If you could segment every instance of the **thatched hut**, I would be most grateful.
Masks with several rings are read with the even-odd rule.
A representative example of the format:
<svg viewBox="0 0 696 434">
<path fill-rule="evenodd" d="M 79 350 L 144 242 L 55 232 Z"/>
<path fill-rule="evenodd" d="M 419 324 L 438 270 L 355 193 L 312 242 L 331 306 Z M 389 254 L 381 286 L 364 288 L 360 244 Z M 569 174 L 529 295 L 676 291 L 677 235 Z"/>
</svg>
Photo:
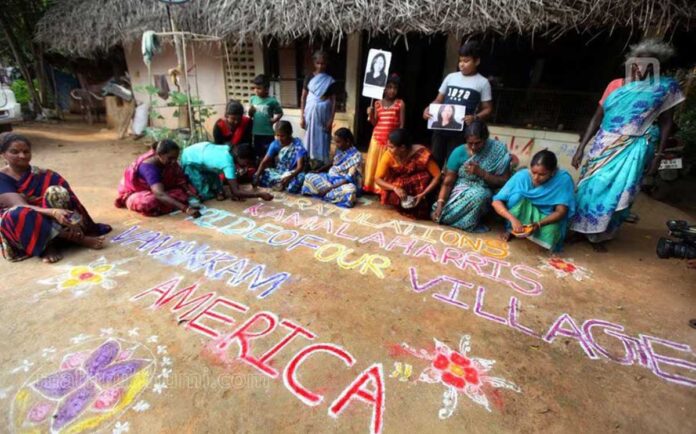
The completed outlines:
<svg viewBox="0 0 696 434">
<path fill-rule="evenodd" d="M 402 73 L 402 95 L 410 107 L 409 126 L 423 133 L 424 126 L 417 120 L 423 107 L 433 98 L 442 75 L 456 69 L 456 51 L 463 37 L 483 35 L 488 54 L 481 67 L 483 74 L 495 77 L 494 100 L 497 123 L 532 128 L 524 130 L 500 127 L 493 132 L 530 154 L 529 141 L 560 150 L 577 142 L 577 135 L 559 131 L 576 130 L 591 113 L 604 84 L 616 76 L 626 44 L 647 33 L 686 39 L 685 44 L 692 44 L 693 35 L 684 32 L 696 21 L 696 8 L 690 0 L 308 0 L 279 1 L 192 0 L 182 6 L 170 6 L 178 29 L 220 38 L 220 42 L 197 45 L 195 67 L 189 67 L 189 76 L 198 80 L 201 98 L 220 112 L 227 98 L 246 99 L 251 91 L 250 80 L 262 71 L 274 78 L 274 91 L 286 108 L 286 118 L 297 120 L 299 89 L 312 49 L 321 46 L 333 52 L 333 74 L 344 86 L 336 122 L 356 129 L 360 138 L 370 134 L 363 115 L 369 101 L 359 95 L 367 48 L 391 49 L 395 58 L 392 69 Z M 155 0 L 57 0 L 40 23 L 37 38 L 55 50 L 75 56 L 96 56 L 116 45 L 122 45 L 134 83 L 145 83 L 148 78 L 139 47 L 143 30 L 169 31 L 170 21 L 165 4 Z M 153 61 L 153 73 L 162 74 L 176 62 L 171 46 Z"/>
</svg>

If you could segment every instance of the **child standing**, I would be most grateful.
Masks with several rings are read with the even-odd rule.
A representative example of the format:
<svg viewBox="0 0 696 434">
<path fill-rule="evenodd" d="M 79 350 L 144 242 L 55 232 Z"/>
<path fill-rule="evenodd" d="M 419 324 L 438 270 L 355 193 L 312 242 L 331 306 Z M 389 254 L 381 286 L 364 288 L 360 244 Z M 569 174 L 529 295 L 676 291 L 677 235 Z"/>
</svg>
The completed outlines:
<svg viewBox="0 0 696 434">
<path fill-rule="evenodd" d="M 254 150 L 257 159 L 261 160 L 266 154 L 269 145 L 274 139 L 274 125 L 283 117 L 283 112 L 280 104 L 275 97 L 269 96 L 269 82 L 265 75 L 261 74 L 254 78 L 253 82 L 254 84 L 255 94 L 250 99 L 249 116 L 253 118 L 253 125 L 252 129 Z"/>
<path fill-rule="evenodd" d="M 405 105 L 403 100 L 396 98 L 398 93 L 400 82 L 400 77 L 396 74 L 391 74 L 387 81 L 382 100 L 375 102 L 373 109 L 372 105 L 368 110 L 369 121 L 374 125 L 374 128 L 367 155 L 365 167 L 365 180 L 363 190 L 370 193 L 379 193 L 379 188 L 375 183 L 375 174 L 380 160 L 382 156 L 387 150 L 387 143 L 389 134 L 394 130 L 398 128 L 404 128 L 405 120 Z"/>
<path fill-rule="evenodd" d="M 301 127 L 306 130 L 305 139 L 305 145 L 312 160 L 318 160 L 325 164 L 330 163 L 330 152 L 331 134 L 336 110 L 335 79 L 326 73 L 328 65 L 328 54 L 323 51 L 318 51 L 313 54 L 314 71 L 305 78 L 301 99 Z"/>
<path fill-rule="evenodd" d="M 465 105 L 465 114 L 464 121 L 467 126 L 476 119 L 485 120 L 490 116 L 493 107 L 490 82 L 477 71 L 481 57 L 479 44 L 474 41 L 470 41 L 461 46 L 459 53 L 458 72 L 448 74 L 440 86 L 438 94 L 432 104 Z M 438 165 L 444 168 L 448 157 L 456 147 L 464 143 L 463 133 L 459 131 L 453 131 L 435 130 L 432 136 L 432 151 L 433 157 Z M 425 120 L 430 119 L 429 107 L 426 107 L 423 114 Z M 454 121 L 460 123 L 463 119 L 454 119 Z"/>
</svg>

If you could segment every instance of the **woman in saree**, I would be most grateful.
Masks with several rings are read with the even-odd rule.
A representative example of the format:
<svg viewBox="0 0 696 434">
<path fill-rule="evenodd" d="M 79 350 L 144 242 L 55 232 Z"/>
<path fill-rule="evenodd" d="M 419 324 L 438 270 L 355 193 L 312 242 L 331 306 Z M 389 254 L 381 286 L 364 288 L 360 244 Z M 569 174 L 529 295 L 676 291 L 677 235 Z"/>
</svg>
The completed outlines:
<svg viewBox="0 0 696 434">
<path fill-rule="evenodd" d="M 238 101 L 234 100 L 230 100 L 226 107 L 225 117 L 216 121 L 213 131 L 214 142 L 219 145 L 226 144 L 234 147 L 240 144 L 245 143 L 251 144 L 252 140 L 252 119 L 244 114 L 244 106 Z"/>
<path fill-rule="evenodd" d="M 207 142 L 203 142 L 186 147 L 182 153 L 181 162 L 184 173 L 197 192 L 200 199 L 204 201 L 214 198 L 221 201 L 228 196 L 232 200 L 242 200 L 246 198 L 261 198 L 267 201 L 272 200 L 273 196 L 265 192 L 249 192 L 241 190 L 238 183 L 235 160 L 241 161 L 247 166 L 249 160 L 254 159 L 249 146 L 245 144 L 239 145 L 236 158 L 231 147 L 227 145 L 218 145 Z M 225 191 L 227 187 L 229 194 Z"/>
<path fill-rule="evenodd" d="M 490 138 L 487 126 L 481 120 L 474 120 L 463 130 L 467 145 L 461 145 L 454 150 L 447 161 L 447 172 L 436 203 L 433 208 L 432 220 L 441 224 L 455 227 L 468 232 L 485 232 L 490 230 L 479 222 L 489 208 L 493 189 L 500 187 L 510 178 L 510 169 L 511 157 L 505 144 Z"/>
<path fill-rule="evenodd" d="M 362 155 L 354 145 L 355 140 L 351 131 L 347 128 L 339 128 L 334 134 L 334 141 L 336 148 L 336 153 L 333 160 L 333 164 L 327 173 L 310 173 L 305 175 L 304 183 L 302 189 L 302 194 L 313 196 L 342 207 L 350 208 L 355 205 L 358 193 L 362 186 L 362 168 L 363 162 Z"/>
<path fill-rule="evenodd" d="M 605 242 L 615 237 L 622 223 L 627 219 L 645 173 L 654 173 L 658 167 L 673 124 L 673 110 L 685 99 L 676 80 L 663 76 L 656 77 L 648 59 L 652 57 L 664 61 L 673 55 L 673 50 L 670 46 L 655 40 L 647 40 L 631 48 L 627 61 L 631 75 L 629 79 L 616 79 L 609 84 L 571 162 L 576 169 L 580 166 L 585 148 L 590 141 L 591 145 L 581 172 L 576 195 L 577 211 L 571 226 L 571 230 L 585 235 L 596 251 L 606 252 Z"/>
<path fill-rule="evenodd" d="M 158 216 L 178 210 L 192 217 L 200 217 L 197 204 L 201 201 L 195 190 L 186 177 L 178 162 L 180 147 L 173 140 L 163 140 L 154 143 L 149 151 L 139 157 L 126 169 L 118 187 L 118 196 L 114 203 L 116 207 L 129 209 L 147 216 Z"/>
<path fill-rule="evenodd" d="M 428 149 L 421 145 L 412 145 L 408 132 L 404 129 L 395 129 L 388 135 L 387 151 L 380 160 L 375 177 L 375 182 L 380 189 L 380 198 L 382 204 L 394 206 L 400 214 L 412 218 L 428 218 L 429 207 L 426 196 L 436 188 L 441 178 L 441 172 Z"/>
<path fill-rule="evenodd" d="M 104 247 L 104 235 L 112 230 L 109 225 L 95 223 L 70 187 L 67 181 L 55 172 L 30 165 L 32 155 L 30 142 L 26 137 L 11 133 L 2 133 L 0 137 L 0 154 L 8 164 L 0 170 L 0 238 L 3 256 L 10 261 L 18 261 L 31 257 L 42 257 L 44 262 L 51 263 L 59 261 L 62 257 L 56 245 L 60 239 L 92 249 L 100 249 Z"/>
<path fill-rule="evenodd" d="M 496 213 L 505 218 L 507 231 L 503 238 L 507 241 L 513 236 L 526 237 L 537 244 L 554 252 L 560 251 L 568 229 L 568 222 L 575 212 L 574 181 L 567 171 L 558 168 L 556 154 L 547 150 L 542 150 L 532 157 L 529 169 L 520 170 L 513 175 L 493 198 L 492 206 Z"/>
<path fill-rule="evenodd" d="M 330 162 L 329 153 L 330 149 L 331 134 L 336 108 L 335 96 L 333 90 L 334 78 L 326 73 L 328 62 L 328 55 L 322 51 L 316 51 L 313 56 L 315 70 L 305 80 L 301 97 L 301 127 L 306 130 L 305 143 L 310 159 L 320 161 L 325 164 Z"/>
<path fill-rule="evenodd" d="M 304 171 L 307 153 L 300 139 L 293 137 L 293 131 L 290 122 L 282 120 L 276 123 L 276 139 L 270 144 L 266 155 L 261 162 L 252 183 L 254 187 L 259 185 L 280 191 L 284 190 L 290 193 L 300 193 L 304 180 Z"/>
</svg>

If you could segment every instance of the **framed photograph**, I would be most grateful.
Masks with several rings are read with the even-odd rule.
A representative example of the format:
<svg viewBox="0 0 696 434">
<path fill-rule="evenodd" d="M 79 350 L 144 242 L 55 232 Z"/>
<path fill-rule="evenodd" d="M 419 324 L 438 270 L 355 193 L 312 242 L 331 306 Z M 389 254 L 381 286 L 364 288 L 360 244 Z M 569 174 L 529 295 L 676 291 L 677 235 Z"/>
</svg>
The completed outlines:
<svg viewBox="0 0 696 434">
<path fill-rule="evenodd" d="M 464 120 L 466 109 L 466 107 L 461 105 L 445 104 L 430 104 L 429 108 L 429 112 L 431 116 L 428 122 L 428 129 L 458 131 L 462 131 L 464 127 Z"/>
<path fill-rule="evenodd" d="M 384 90 L 389 73 L 392 53 L 391 52 L 375 49 L 370 49 L 368 56 L 364 77 L 362 95 L 374 99 L 382 99 Z"/>
</svg>

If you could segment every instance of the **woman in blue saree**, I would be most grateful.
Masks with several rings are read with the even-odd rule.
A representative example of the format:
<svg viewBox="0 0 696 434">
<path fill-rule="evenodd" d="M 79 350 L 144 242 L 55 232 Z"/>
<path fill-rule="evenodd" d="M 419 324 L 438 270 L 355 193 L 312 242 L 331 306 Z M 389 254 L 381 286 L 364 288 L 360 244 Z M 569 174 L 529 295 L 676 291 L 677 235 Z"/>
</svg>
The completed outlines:
<svg viewBox="0 0 696 434">
<path fill-rule="evenodd" d="M 335 81 L 326 71 L 328 64 L 328 55 L 322 51 L 317 51 L 313 56 L 315 70 L 305 80 L 301 97 L 301 127 L 306 130 L 305 143 L 310 159 L 320 161 L 325 164 L 330 162 L 329 154 L 332 128 L 336 109 L 336 103 L 333 88 Z"/>
<path fill-rule="evenodd" d="M 354 145 L 355 140 L 351 131 L 347 128 L 339 128 L 334 135 L 334 141 L 336 145 L 336 153 L 333 160 L 333 164 L 327 173 L 312 173 L 306 174 L 301 194 L 313 196 L 342 207 L 350 208 L 355 205 L 358 193 L 362 186 L 363 177 L 362 172 L 363 160 L 362 155 Z"/>
<path fill-rule="evenodd" d="M 470 232 L 485 232 L 490 230 L 479 222 L 489 209 L 493 189 L 500 187 L 510 178 L 510 169 L 511 157 L 505 144 L 491 138 L 487 126 L 481 120 L 475 120 L 465 127 L 464 134 L 467 144 L 458 146 L 447 159 L 447 172 L 438 197 L 432 211 L 432 220 L 440 224 L 451 226 Z"/>
<path fill-rule="evenodd" d="M 633 47 L 627 62 L 631 62 L 631 78 L 627 80 L 620 79 L 612 81 L 607 88 L 573 159 L 572 166 L 579 168 L 586 145 L 591 141 L 591 146 L 582 169 L 577 191 L 577 212 L 573 220 L 571 229 L 586 236 L 597 252 L 606 251 L 605 242 L 615 237 L 622 223 L 627 219 L 644 174 L 656 172 L 671 128 L 674 107 L 685 99 L 676 81 L 668 77 L 651 75 L 649 65 L 649 60 L 639 61 L 650 57 L 665 61 L 673 52 L 670 46 L 650 39 Z"/>
<path fill-rule="evenodd" d="M 54 241 L 63 240 L 92 249 L 100 249 L 104 247 L 105 240 L 103 235 L 111 231 L 110 225 L 95 223 L 77 197 L 66 180 L 57 173 L 48 169 L 42 169 L 31 165 L 31 144 L 26 137 L 11 133 L 0 134 L 0 154 L 7 163 L 6 167 L 0 169 L 0 240 L 3 256 L 10 261 L 18 261 L 31 257 L 42 257 L 44 262 L 53 263 L 63 258 Z"/>
<path fill-rule="evenodd" d="M 557 167 L 557 159 L 553 151 L 543 150 L 536 153 L 532 158 L 529 169 L 520 170 L 513 175 L 493 198 L 492 206 L 497 213 L 507 220 L 505 240 L 509 240 L 513 234 L 527 234 L 530 240 L 541 246 L 554 252 L 560 251 L 567 232 L 569 219 L 573 217 L 575 210 L 574 183 L 569 173 Z M 524 231 L 526 225 L 530 231 Z"/>
<path fill-rule="evenodd" d="M 272 188 L 280 191 L 284 190 L 290 193 L 300 193 L 305 177 L 304 171 L 307 154 L 301 140 L 292 136 L 293 131 L 290 122 L 281 120 L 276 125 L 276 139 L 270 144 L 266 155 L 261 162 L 255 175 L 252 185 Z"/>
</svg>

